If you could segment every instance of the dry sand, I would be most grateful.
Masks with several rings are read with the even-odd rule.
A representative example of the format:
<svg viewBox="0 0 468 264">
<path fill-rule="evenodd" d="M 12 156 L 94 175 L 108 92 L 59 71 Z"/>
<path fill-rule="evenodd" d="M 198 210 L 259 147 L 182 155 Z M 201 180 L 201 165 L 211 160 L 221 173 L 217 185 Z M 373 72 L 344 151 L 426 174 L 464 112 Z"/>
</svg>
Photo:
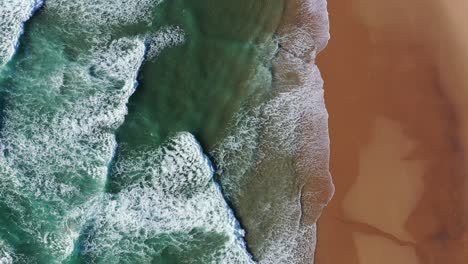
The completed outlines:
<svg viewBox="0 0 468 264">
<path fill-rule="evenodd" d="M 346 1 L 328 0 L 332 41 L 318 58 L 318 65 L 324 78 L 331 140 L 331 170 L 336 189 L 335 195 L 319 221 L 316 264 L 395 264 L 440 264 L 444 263 L 457 264 L 468 263 L 466 250 L 468 239 L 466 230 L 468 205 L 466 172 L 467 156 L 464 152 L 468 147 L 468 46 L 468 2 L 427 0 L 350 0 Z"/>
</svg>

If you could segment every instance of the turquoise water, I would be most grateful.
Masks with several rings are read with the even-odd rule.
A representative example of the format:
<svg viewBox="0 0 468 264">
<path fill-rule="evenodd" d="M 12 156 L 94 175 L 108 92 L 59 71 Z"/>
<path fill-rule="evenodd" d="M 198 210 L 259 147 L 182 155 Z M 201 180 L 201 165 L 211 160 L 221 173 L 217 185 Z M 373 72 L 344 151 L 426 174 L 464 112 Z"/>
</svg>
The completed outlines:
<svg viewBox="0 0 468 264">
<path fill-rule="evenodd" d="M 282 3 L 266 7 L 258 1 L 239 3 L 212 1 L 172 1 L 162 2 L 154 0 L 128 1 L 70 1 L 50 0 L 23 25 L 40 3 L 26 3 L 19 1 L 4 4 L 3 9 L 11 12 L 19 4 L 23 4 L 27 12 L 18 19 L 4 18 L 13 24 L 10 42 L 4 45 L 16 45 L 14 38 L 24 31 L 14 52 L 5 49 L 1 83 L 2 110 L 0 175 L 2 179 L 0 187 L 0 258 L 3 263 L 252 263 L 243 240 L 243 232 L 213 179 L 213 166 L 192 133 L 209 148 L 222 135 L 228 121 L 239 107 L 240 102 L 248 93 L 247 82 L 261 52 L 258 46 L 269 39 L 275 28 L 258 17 L 263 11 L 279 17 Z"/>
<path fill-rule="evenodd" d="M 78 1 L 57 0 L 7 0 L 0 4 L 0 81 L 0 263 L 255 263 L 296 263 L 294 254 L 284 248 L 296 248 L 285 236 L 302 237 L 308 241 L 313 239 L 314 225 L 305 229 L 295 226 L 300 213 L 298 179 L 293 165 L 296 127 L 308 102 L 300 98 L 314 98 L 315 94 L 288 93 L 289 84 L 276 79 L 273 64 L 278 51 L 277 31 L 285 6 L 284 0 L 87 0 Z"/>
</svg>

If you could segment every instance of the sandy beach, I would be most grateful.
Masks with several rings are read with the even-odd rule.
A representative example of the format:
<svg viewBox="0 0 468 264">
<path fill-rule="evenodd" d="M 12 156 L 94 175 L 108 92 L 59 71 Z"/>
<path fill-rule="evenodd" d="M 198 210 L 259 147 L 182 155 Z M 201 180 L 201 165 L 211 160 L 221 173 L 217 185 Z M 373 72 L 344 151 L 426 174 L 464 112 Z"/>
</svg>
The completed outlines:
<svg viewBox="0 0 468 264">
<path fill-rule="evenodd" d="M 329 123 L 331 143 L 331 171 L 336 189 L 335 195 L 319 220 L 316 263 L 321 264 L 382 264 L 391 263 L 412 264 L 467 263 L 467 200 L 466 161 L 468 113 L 467 56 L 468 31 L 463 26 L 468 5 L 459 1 L 380 1 L 362 0 L 341 1 L 329 0 L 331 39 L 327 47 L 318 57 L 318 64 L 325 82 L 325 92 L 327 108 L 330 115 Z"/>
</svg>

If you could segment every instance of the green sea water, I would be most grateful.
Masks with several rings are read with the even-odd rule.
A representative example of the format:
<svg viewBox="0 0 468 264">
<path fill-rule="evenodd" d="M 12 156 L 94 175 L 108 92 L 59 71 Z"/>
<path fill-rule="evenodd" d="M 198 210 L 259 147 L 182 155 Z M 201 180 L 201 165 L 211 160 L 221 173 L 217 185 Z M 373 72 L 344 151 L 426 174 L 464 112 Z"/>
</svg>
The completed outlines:
<svg viewBox="0 0 468 264">
<path fill-rule="evenodd" d="M 233 115 L 238 110 L 242 100 L 254 92 L 255 87 L 250 83 L 257 67 L 274 47 L 265 45 L 271 44 L 273 35 L 280 20 L 284 5 L 283 0 L 256 0 L 228 1 L 206 0 L 193 1 L 185 0 L 173 0 L 162 3 L 155 15 L 153 24 L 156 28 L 178 24 L 184 31 L 187 39 L 183 44 L 164 50 L 156 59 L 146 62 L 141 70 L 139 91 L 129 100 L 129 114 L 124 125 L 119 129 L 118 138 L 122 141 L 133 145 L 153 143 L 159 144 L 175 131 L 189 131 L 197 136 L 204 146 L 211 148 L 219 139 Z"/>
<path fill-rule="evenodd" d="M 238 200 L 226 201 L 221 188 L 214 179 L 216 167 L 224 167 L 219 154 L 242 116 L 271 97 L 272 75 L 270 63 L 277 49 L 274 36 L 284 8 L 284 0 L 243 0 L 235 1 L 213 0 L 89 0 L 79 1 L 49 0 L 28 19 L 26 15 L 14 21 L 7 16 L 1 18 L 12 24 L 12 35 L 16 34 L 14 23 L 25 25 L 16 50 L 11 56 L 4 55 L 5 64 L 1 69 L 0 94 L 0 263 L 252 263 L 255 259 L 244 240 L 244 233 L 235 215 L 240 207 L 251 208 Z M 15 15 L 21 3 L 31 14 L 42 2 L 17 0 L 2 3 L 0 10 Z M 241 165 L 229 169 L 250 170 L 256 151 L 245 147 L 253 154 Z M 234 198 L 246 181 L 242 180 L 239 189 L 226 185 L 227 196 Z M 244 219 L 246 223 L 255 222 L 255 214 L 243 214 L 253 219 Z M 15 41 L 3 38 L 4 45 L 14 45 Z M 158 50 L 155 56 L 149 56 L 151 48 Z M 228 206 L 232 202 L 235 206 L 234 211 Z M 215 177 L 223 179 L 222 172 Z M 248 117 L 239 122 L 249 122 Z"/>
</svg>

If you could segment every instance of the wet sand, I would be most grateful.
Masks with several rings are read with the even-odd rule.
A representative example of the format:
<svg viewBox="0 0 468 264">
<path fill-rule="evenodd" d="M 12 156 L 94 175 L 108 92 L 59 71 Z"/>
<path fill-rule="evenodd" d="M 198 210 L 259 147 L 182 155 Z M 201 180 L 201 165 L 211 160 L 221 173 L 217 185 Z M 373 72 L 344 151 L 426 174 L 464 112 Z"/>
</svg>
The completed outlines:
<svg viewBox="0 0 468 264">
<path fill-rule="evenodd" d="M 318 58 L 318 65 L 325 81 L 325 92 L 327 107 L 330 115 L 329 124 L 331 143 L 331 171 L 336 188 L 335 195 L 319 220 L 316 264 L 384 264 L 388 263 L 411 264 L 468 263 L 467 247 L 468 237 L 466 230 L 468 204 L 466 172 L 467 156 L 464 152 L 468 147 L 468 104 L 467 57 L 468 33 L 466 29 L 468 5 L 459 1 L 413 1 L 355 0 L 345 1 L 329 0 L 331 39 L 327 47 Z"/>
</svg>

